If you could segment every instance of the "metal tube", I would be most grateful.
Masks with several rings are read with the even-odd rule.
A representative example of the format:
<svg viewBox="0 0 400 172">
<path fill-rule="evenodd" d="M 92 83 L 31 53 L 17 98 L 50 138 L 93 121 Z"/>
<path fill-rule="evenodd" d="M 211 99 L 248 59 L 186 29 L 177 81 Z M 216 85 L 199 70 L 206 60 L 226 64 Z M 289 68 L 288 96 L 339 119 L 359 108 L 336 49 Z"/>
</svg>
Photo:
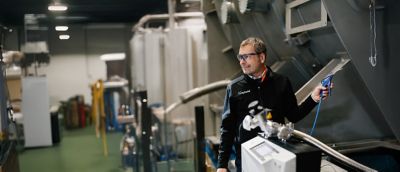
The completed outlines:
<svg viewBox="0 0 400 172">
<path fill-rule="evenodd" d="M 169 22 L 169 28 L 173 29 L 175 24 L 174 16 L 175 10 L 175 4 L 176 6 L 175 0 L 168 0 L 168 8 L 169 20 L 168 24 Z"/>
<path fill-rule="evenodd" d="M 180 100 L 174 103 L 167 107 L 164 113 L 165 115 L 169 113 L 176 108 L 182 104 L 184 104 L 188 102 L 201 96 L 226 87 L 230 82 L 230 80 L 222 80 L 220 81 L 214 82 L 201 87 L 198 87 L 188 91 L 184 93 L 180 96 Z"/>
<path fill-rule="evenodd" d="M 215 82 L 214 82 L 204 86 L 195 88 L 184 93 L 180 96 L 182 102 L 185 103 L 190 101 L 198 97 L 211 92 L 224 88 L 230 83 L 230 80 L 223 80 Z"/>
<path fill-rule="evenodd" d="M 344 155 L 331 148 L 330 147 L 311 136 L 300 131 L 296 130 L 293 131 L 294 136 L 304 140 L 314 145 L 322 150 L 328 154 L 346 163 L 363 171 L 373 172 L 377 172 L 377 170 L 372 169 L 351 159 Z"/>
</svg>

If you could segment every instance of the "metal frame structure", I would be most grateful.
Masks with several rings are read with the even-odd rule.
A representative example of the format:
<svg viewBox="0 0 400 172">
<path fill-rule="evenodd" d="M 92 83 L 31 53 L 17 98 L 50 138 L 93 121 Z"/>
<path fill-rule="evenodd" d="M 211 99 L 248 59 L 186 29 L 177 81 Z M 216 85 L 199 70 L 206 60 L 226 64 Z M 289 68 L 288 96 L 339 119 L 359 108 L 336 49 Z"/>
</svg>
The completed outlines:
<svg viewBox="0 0 400 172">
<path fill-rule="evenodd" d="M 310 30 L 316 29 L 327 26 L 327 19 L 328 17 L 327 12 L 322 1 L 321 2 L 321 20 L 319 21 L 292 28 L 292 22 L 291 13 L 292 9 L 297 8 L 297 7 L 310 1 L 311 0 L 296 0 L 286 5 L 286 33 L 290 35 L 291 34 L 293 34 Z"/>
</svg>

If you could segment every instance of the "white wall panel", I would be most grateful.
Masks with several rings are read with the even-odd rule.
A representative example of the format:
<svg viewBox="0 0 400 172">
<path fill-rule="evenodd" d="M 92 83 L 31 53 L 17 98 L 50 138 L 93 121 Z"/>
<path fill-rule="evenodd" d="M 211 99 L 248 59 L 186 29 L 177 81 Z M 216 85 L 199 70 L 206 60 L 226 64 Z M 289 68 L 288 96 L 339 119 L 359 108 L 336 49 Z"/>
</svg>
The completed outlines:
<svg viewBox="0 0 400 172">
<path fill-rule="evenodd" d="M 58 55 L 52 56 L 51 62 L 49 66 L 40 68 L 41 73 L 46 75 L 48 79 L 48 83 L 50 99 L 50 104 L 52 105 L 56 104 L 60 101 L 66 101 L 71 97 L 79 94 L 84 95 L 85 99 L 85 103 L 91 103 L 91 93 L 90 84 L 94 83 L 95 80 L 100 79 L 106 80 L 106 67 L 104 62 L 100 60 L 99 55 L 93 55 L 88 57 L 78 54 L 67 54 L 65 55 Z"/>
</svg>

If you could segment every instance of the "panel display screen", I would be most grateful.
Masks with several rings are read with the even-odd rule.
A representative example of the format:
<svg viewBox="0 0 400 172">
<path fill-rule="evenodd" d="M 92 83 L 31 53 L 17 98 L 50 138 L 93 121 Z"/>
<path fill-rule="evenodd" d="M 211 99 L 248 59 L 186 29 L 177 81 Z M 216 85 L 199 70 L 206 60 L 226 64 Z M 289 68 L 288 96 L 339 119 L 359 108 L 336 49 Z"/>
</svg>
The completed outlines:
<svg viewBox="0 0 400 172">
<path fill-rule="evenodd" d="M 250 150 L 255 153 L 258 157 L 259 158 L 263 160 L 265 156 L 269 155 L 273 153 L 278 153 L 278 151 L 276 150 L 271 146 L 267 143 L 265 142 L 263 142 L 251 148 Z"/>
</svg>

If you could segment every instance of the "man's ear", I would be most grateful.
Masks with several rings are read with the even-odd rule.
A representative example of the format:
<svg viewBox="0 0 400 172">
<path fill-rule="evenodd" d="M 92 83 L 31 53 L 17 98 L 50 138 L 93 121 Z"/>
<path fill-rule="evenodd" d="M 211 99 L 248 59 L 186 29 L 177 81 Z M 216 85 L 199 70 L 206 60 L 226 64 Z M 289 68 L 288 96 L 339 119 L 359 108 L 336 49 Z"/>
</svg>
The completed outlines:
<svg viewBox="0 0 400 172">
<path fill-rule="evenodd" d="M 261 53 L 260 55 L 260 59 L 262 63 L 265 63 L 266 59 L 266 54 L 265 53 Z"/>
</svg>

